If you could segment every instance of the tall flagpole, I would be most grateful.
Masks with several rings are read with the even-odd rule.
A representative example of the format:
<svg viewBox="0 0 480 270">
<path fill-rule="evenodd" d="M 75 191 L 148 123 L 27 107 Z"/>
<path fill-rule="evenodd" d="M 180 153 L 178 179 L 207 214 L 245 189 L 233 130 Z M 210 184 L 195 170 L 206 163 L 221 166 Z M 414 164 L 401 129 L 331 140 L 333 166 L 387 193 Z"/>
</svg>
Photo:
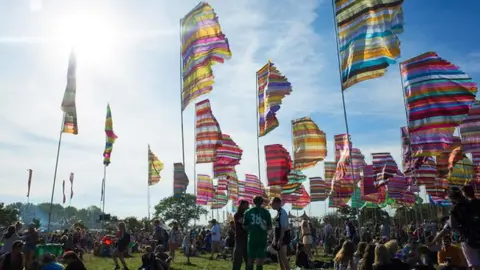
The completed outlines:
<svg viewBox="0 0 480 270">
<path fill-rule="evenodd" d="M 343 80 L 342 79 L 342 69 L 340 57 L 340 50 L 338 38 L 338 28 L 336 18 L 335 0 L 332 0 L 332 10 L 334 26 L 335 32 L 334 31 L 336 44 L 337 53 L 337 57 L 339 72 L 339 74 L 341 89 L 342 102 L 344 115 L 344 119 L 347 136 L 348 141 L 349 145 L 348 144 L 349 152 L 349 162 L 351 167 L 352 173 L 352 181 L 355 182 L 355 173 L 353 167 L 352 150 L 351 141 L 348 122 L 346 106 L 345 99 L 344 90 L 342 84 Z M 354 187 L 355 189 L 355 184 Z"/>
<path fill-rule="evenodd" d="M 193 155 L 194 165 L 193 169 L 194 169 L 193 173 L 194 179 L 194 191 L 195 199 L 197 196 L 197 173 L 196 169 L 197 163 L 197 159 L 196 155 L 197 147 L 196 134 L 197 136 L 196 125 L 196 107 L 195 105 L 195 109 L 194 126 L 193 124 L 194 132 L 194 148 Z M 197 220 L 195 217 L 194 222 L 194 226 L 196 226 L 196 222 Z M 198 214 L 198 208 L 196 208 L 196 214 Z"/>
<path fill-rule="evenodd" d="M 150 220 L 150 206 L 151 208 L 150 199 L 150 163 L 150 147 L 148 144 L 147 157 L 147 175 L 148 173 L 147 182 L 147 207 L 148 211 L 147 212 L 148 216 L 148 220 Z"/>
<path fill-rule="evenodd" d="M 106 185 L 107 169 L 107 165 L 104 165 L 104 170 L 103 187 L 103 198 L 102 211 L 104 215 L 105 213 L 105 201 Z"/>
<path fill-rule="evenodd" d="M 257 149 L 257 157 L 258 175 L 259 179 L 262 184 L 261 170 L 261 166 L 260 149 L 260 131 L 259 112 L 259 101 L 258 82 L 258 73 L 256 73 L 256 102 L 255 106 L 256 110 L 256 119 L 257 119 L 256 123 L 257 137 L 256 135 Z"/>
<path fill-rule="evenodd" d="M 48 222 L 47 231 L 50 232 L 51 226 L 51 218 L 53 206 L 53 202 L 55 190 L 56 181 L 58 166 L 60 152 L 62 139 L 64 126 L 65 117 L 65 113 L 63 113 L 61 128 L 59 138 L 57 150 L 56 161 L 55 165 L 53 181 L 52 188 L 50 205 L 48 217 Z"/>
<path fill-rule="evenodd" d="M 179 33 L 180 39 L 180 49 L 179 60 L 180 88 L 180 105 L 181 111 L 180 109 L 181 128 L 181 132 L 182 156 L 182 160 L 184 168 L 185 168 L 185 147 L 184 128 L 183 107 L 183 100 L 182 96 L 183 88 L 183 69 L 182 48 L 182 43 L 183 45 L 182 36 L 182 19 L 180 19 L 180 25 L 179 29 L 180 29 Z"/>
</svg>

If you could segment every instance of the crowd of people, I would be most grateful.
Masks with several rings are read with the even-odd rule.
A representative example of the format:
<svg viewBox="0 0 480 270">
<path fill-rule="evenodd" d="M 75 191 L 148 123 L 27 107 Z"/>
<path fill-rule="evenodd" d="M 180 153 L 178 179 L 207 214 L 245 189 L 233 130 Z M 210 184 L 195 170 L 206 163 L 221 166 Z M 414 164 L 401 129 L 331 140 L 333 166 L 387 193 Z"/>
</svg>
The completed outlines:
<svg viewBox="0 0 480 270">
<path fill-rule="evenodd" d="M 394 224 L 388 218 L 381 224 L 369 224 L 362 227 L 354 220 L 345 220 L 345 226 L 333 225 L 327 217 L 316 227 L 307 219 L 298 221 L 295 228 L 289 219 L 289 215 L 282 207 L 281 198 L 273 198 L 270 202 L 270 209 L 276 213 L 273 219 L 262 197 L 254 197 L 252 207 L 248 201 L 243 200 L 238 203 L 238 209 L 231 221 L 223 227 L 213 218 L 209 223 L 209 227 L 187 229 L 183 229 L 174 221 L 169 228 L 159 220 L 153 221 L 151 230 L 144 230 L 137 232 L 128 231 L 124 223 L 120 221 L 116 233 L 108 234 L 77 228 L 48 234 L 38 232 L 33 224 L 28 225 L 26 231 L 20 222 L 8 227 L 2 238 L 3 245 L 0 250 L 0 270 L 40 269 L 45 270 L 82 270 L 87 269 L 82 261 L 84 253 L 91 253 L 97 256 L 112 257 L 115 269 L 128 269 L 125 258 L 135 252 L 143 253 L 139 269 L 148 270 L 169 270 L 171 262 L 174 262 L 179 250 L 188 258 L 204 255 L 211 260 L 221 259 L 232 260 L 232 270 L 240 270 L 244 264 L 246 270 L 254 269 L 261 270 L 266 263 L 278 264 L 278 269 L 289 270 L 292 266 L 303 269 L 374 270 L 440 269 L 445 270 L 480 269 L 480 201 L 474 198 L 473 188 L 467 186 L 462 189 L 450 188 L 448 195 L 453 205 L 449 216 L 437 221 L 432 220 L 401 226 Z M 61 246 L 61 254 L 46 253 L 39 258 L 35 258 L 38 243 L 53 243 Z M 319 261 L 318 247 L 323 247 L 323 258 Z"/>
</svg>

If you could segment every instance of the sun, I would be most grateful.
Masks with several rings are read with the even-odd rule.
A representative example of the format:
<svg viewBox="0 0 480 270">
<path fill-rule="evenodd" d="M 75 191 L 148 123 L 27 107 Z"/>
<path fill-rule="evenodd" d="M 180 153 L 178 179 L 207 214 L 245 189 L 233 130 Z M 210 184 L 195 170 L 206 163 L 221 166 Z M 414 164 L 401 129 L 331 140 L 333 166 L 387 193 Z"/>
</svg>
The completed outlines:
<svg viewBox="0 0 480 270">
<path fill-rule="evenodd" d="M 78 60 L 86 63 L 98 65 L 109 61 L 114 54 L 115 45 L 120 37 L 118 34 L 116 25 L 112 19 L 99 14 L 72 14 L 70 15 L 58 20 L 59 25 L 56 26 L 58 32 L 57 36 L 63 46 L 67 45 L 74 48 Z"/>
</svg>

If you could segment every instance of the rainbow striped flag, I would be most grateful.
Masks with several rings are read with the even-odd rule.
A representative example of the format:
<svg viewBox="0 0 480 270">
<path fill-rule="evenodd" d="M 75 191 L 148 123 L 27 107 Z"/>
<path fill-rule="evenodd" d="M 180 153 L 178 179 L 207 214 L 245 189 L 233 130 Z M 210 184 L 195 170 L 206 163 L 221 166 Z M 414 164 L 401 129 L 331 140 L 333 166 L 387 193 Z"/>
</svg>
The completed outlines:
<svg viewBox="0 0 480 270">
<path fill-rule="evenodd" d="M 327 155 L 327 149 L 326 136 L 324 132 L 318 128 L 317 124 L 309 117 L 304 117 L 292 121 L 293 143 L 294 170 L 301 170 L 313 167 L 319 162 L 324 160 Z"/>
<path fill-rule="evenodd" d="M 345 90 L 351 86 L 363 81 L 380 77 L 384 75 L 388 66 L 395 63 L 396 59 L 400 57 L 400 41 L 396 35 L 403 32 L 403 13 L 402 6 L 403 0 L 335 0 L 336 21 L 338 30 L 338 35 L 339 57 L 341 65 L 341 78 L 342 90 Z"/>
<path fill-rule="evenodd" d="M 113 149 L 113 145 L 116 141 L 117 137 L 113 130 L 113 124 L 110 106 L 109 107 L 109 103 L 107 106 L 107 111 L 105 124 L 105 128 L 106 140 L 105 149 L 103 155 L 104 159 L 103 164 L 107 167 L 110 163 L 111 153 Z"/>
<path fill-rule="evenodd" d="M 196 117 L 195 121 L 196 125 L 195 135 L 196 143 L 196 163 L 208 163 L 216 161 L 216 152 L 218 148 L 222 146 L 222 142 L 223 136 L 218 122 L 212 112 L 209 100 L 207 99 L 199 102 L 195 105 Z"/>
<path fill-rule="evenodd" d="M 213 88 L 214 78 L 212 67 L 215 63 L 223 63 L 225 59 L 231 59 L 231 53 L 227 39 L 221 30 L 218 18 L 212 7 L 208 4 L 204 2 L 200 2 L 197 6 L 188 13 L 181 21 L 181 31 L 183 74 L 182 103 L 182 111 L 186 108 L 190 102 L 194 100 L 200 96 L 211 92 Z"/>
<path fill-rule="evenodd" d="M 157 184 L 160 180 L 161 178 L 160 173 L 164 168 L 164 164 L 158 158 L 151 150 L 149 144 L 148 147 L 148 162 L 149 166 L 148 171 L 148 184 L 149 186 Z"/>
</svg>

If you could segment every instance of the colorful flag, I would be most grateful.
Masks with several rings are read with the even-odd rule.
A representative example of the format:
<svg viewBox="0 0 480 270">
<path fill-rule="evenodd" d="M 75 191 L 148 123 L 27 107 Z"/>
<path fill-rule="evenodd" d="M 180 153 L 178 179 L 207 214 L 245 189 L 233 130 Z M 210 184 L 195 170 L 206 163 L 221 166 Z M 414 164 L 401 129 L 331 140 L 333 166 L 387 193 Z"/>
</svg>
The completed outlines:
<svg viewBox="0 0 480 270">
<path fill-rule="evenodd" d="M 64 205 L 66 201 L 65 188 L 65 180 L 63 180 L 62 186 L 63 194 L 63 198 L 62 202 Z"/>
<path fill-rule="evenodd" d="M 288 176 L 292 168 L 292 164 L 291 160 L 290 155 L 286 149 L 280 144 L 274 144 L 272 145 L 265 145 L 266 168 L 267 172 L 268 186 L 277 185 L 283 185 L 288 183 Z"/>
<path fill-rule="evenodd" d="M 324 177 L 326 184 L 326 192 L 327 194 L 330 193 L 331 188 L 337 165 L 336 162 L 332 161 L 325 161 L 324 164 Z"/>
<path fill-rule="evenodd" d="M 214 197 L 214 191 L 215 193 L 213 182 L 210 176 L 205 174 L 197 174 L 197 191 L 196 204 L 199 205 L 206 205 L 211 202 Z"/>
<path fill-rule="evenodd" d="M 301 170 L 313 167 L 320 161 L 324 160 L 327 154 L 327 149 L 325 133 L 319 129 L 316 123 L 308 117 L 304 117 L 292 121 L 293 143 L 294 168 L 297 170 Z"/>
<path fill-rule="evenodd" d="M 396 174 L 398 170 L 398 166 L 393 158 L 390 153 L 372 153 L 372 159 L 373 169 L 376 175 L 375 186 L 378 187 L 387 184 L 390 178 Z"/>
<path fill-rule="evenodd" d="M 276 113 L 280 110 L 280 106 L 284 97 L 292 92 L 292 88 L 291 84 L 286 77 L 281 74 L 274 65 L 274 64 L 269 61 L 264 67 L 257 71 L 257 82 L 258 106 L 259 128 L 259 136 L 261 137 L 266 135 L 280 125 L 276 117 Z"/>
<path fill-rule="evenodd" d="M 380 77 L 384 75 L 388 66 L 395 63 L 396 59 L 400 57 L 400 41 L 397 35 L 403 32 L 403 15 L 402 6 L 403 0 L 345 0 L 343 1 L 335 1 L 336 9 L 335 8 L 337 26 L 339 58 L 341 63 L 342 90 L 363 81 Z"/>
<path fill-rule="evenodd" d="M 74 174 L 75 173 L 71 173 L 69 178 L 71 186 L 70 195 L 70 200 L 72 199 L 74 194 L 73 190 Z"/>
<path fill-rule="evenodd" d="M 453 143 L 453 133 L 456 127 L 464 121 L 474 101 L 478 88 L 469 76 L 451 63 L 441 58 L 435 52 L 428 52 L 403 62 L 400 64 L 407 107 L 411 147 L 413 156 L 438 156 Z"/>
<path fill-rule="evenodd" d="M 257 176 L 252 174 L 245 174 L 244 199 L 249 201 L 250 204 L 253 204 L 253 198 L 257 196 L 260 196 L 267 200 L 266 193 L 262 184 Z"/>
<path fill-rule="evenodd" d="M 78 133 L 78 128 L 76 108 L 76 57 L 74 51 L 72 50 L 70 55 L 67 76 L 67 83 L 62 102 L 61 108 L 64 113 L 63 126 L 62 132 L 77 135 Z"/>
<path fill-rule="evenodd" d="M 460 130 L 462 143 L 463 147 L 463 151 L 467 153 L 476 152 L 480 152 L 480 101 L 476 100 L 473 104 L 469 111 L 467 116 L 460 125 Z"/>
<path fill-rule="evenodd" d="M 207 99 L 196 104 L 196 128 L 195 132 L 196 142 L 196 163 L 208 163 L 216 161 L 216 152 L 219 147 L 222 146 L 222 139 L 223 139 L 219 124 L 218 123 L 212 112 L 209 100 Z"/>
<path fill-rule="evenodd" d="M 151 150 L 149 144 L 148 146 L 148 162 L 149 166 L 148 171 L 148 186 L 151 186 L 156 184 L 159 183 L 159 182 L 161 178 L 160 173 L 164 168 L 164 164 L 158 158 Z"/>
<path fill-rule="evenodd" d="M 183 73 L 182 100 L 182 110 L 184 110 L 189 103 L 199 97 L 212 91 L 214 80 L 213 70 L 211 66 L 217 63 L 223 63 L 225 59 L 230 59 L 231 53 L 227 39 L 221 30 L 218 18 L 216 14 L 210 5 L 204 2 L 200 2 L 197 6 L 186 15 L 181 21 L 181 32 Z"/>
<path fill-rule="evenodd" d="M 181 163 L 174 163 L 174 181 L 173 183 L 174 193 L 173 197 L 178 198 L 184 193 L 185 193 L 189 183 L 188 176 L 186 175 L 184 165 Z"/>
<path fill-rule="evenodd" d="M 233 140 L 230 136 L 226 134 L 222 134 L 222 141 L 221 146 L 216 149 L 216 159 L 215 163 L 218 164 L 233 166 L 239 165 L 242 157 L 243 151 Z"/>
<path fill-rule="evenodd" d="M 28 169 L 28 173 L 29 173 L 27 185 L 28 185 L 27 196 L 28 199 L 30 195 L 31 185 L 33 171 L 32 169 Z"/>
<path fill-rule="evenodd" d="M 113 148 L 113 144 L 114 144 L 117 137 L 113 130 L 113 124 L 111 112 L 109 104 L 107 106 L 107 111 L 105 124 L 105 128 L 106 140 L 105 149 L 103 155 L 104 159 L 103 164 L 107 167 L 110 163 L 111 153 Z"/>
<path fill-rule="evenodd" d="M 220 209 L 226 206 L 228 202 L 228 198 L 224 191 L 220 191 L 214 187 L 215 192 L 214 194 L 214 198 L 210 201 L 211 209 Z"/>
<path fill-rule="evenodd" d="M 320 177 L 311 177 L 309 178 L 310 184 L 310 192 L 311 200 L 312 202 L 317 201 L 325 201 L 327 197 L 325 181 Z"/>
</svg>

